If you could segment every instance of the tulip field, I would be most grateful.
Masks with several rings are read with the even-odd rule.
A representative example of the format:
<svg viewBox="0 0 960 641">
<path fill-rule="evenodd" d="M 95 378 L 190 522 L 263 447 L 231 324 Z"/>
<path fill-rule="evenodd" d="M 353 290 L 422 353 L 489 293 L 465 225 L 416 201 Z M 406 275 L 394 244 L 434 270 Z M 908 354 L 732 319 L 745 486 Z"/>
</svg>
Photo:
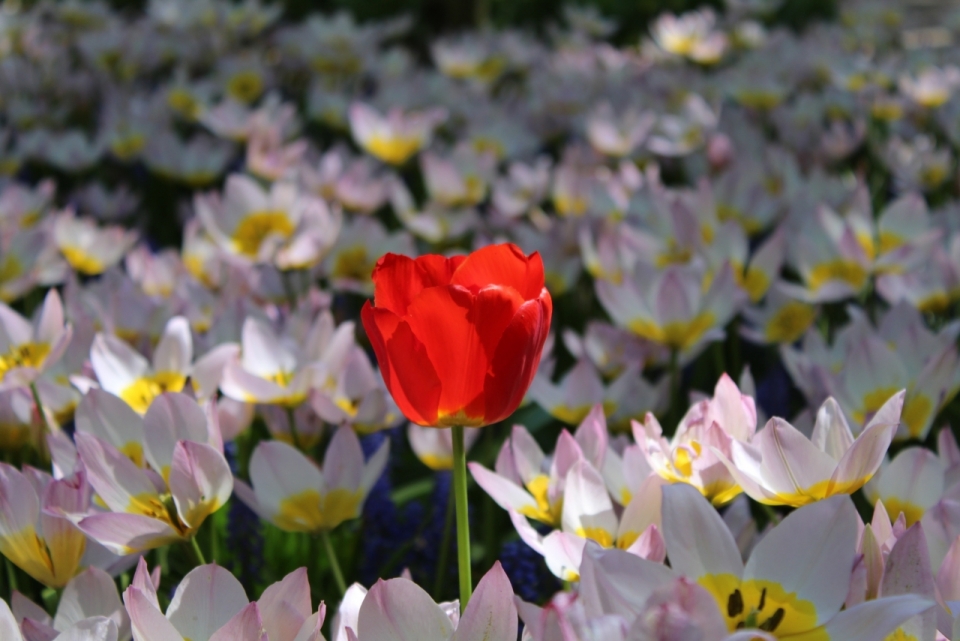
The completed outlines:
<svg viewBox="0 0 960 641">
<path fill-rule="evenodd" d="M 786 0 L 732 0 L 656 14 L 648 24 L 623 24 L 597 4 L 560 5 L 538 25 L 502 23 L 479 12 L 477 29 L 436 32 L 408 14 L 377 20 L 312 9 L 304 16 L 266 0 L 6 1 L 0 14 L 0 641 L 960 641 L 960 4 L 951 0 L 836 0 L 834 10 L 797 23 L 784 20 Z"/>
</svg>

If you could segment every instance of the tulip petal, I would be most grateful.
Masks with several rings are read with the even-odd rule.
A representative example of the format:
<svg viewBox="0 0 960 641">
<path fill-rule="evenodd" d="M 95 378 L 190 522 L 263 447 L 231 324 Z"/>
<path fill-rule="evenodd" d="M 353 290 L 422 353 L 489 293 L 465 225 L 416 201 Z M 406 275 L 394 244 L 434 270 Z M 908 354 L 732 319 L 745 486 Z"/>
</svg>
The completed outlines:
<svg viewBox="0 0 960 641">
<path fill-rule="evenodd" d="M 207 517 L 226 504 L 233 490 L 233 477 L 228 464 L 223 455 L 207 444 L 185 441 L 178 441 L 175 447 L 170 470 L 169 487 L 177 508 L 177 512 L 184 524 L 193 529 L 198 528 Z"/>
<path fill-rule="evenodd" d="M 837 614 L 825 626 L 826 638 L 847 641 L 873 641 L 885 638 L 906 620 L 924 611 L 934 605 L 932 601 L 915 595 L 887 597 L 865 602 Z M 809 640 L 824 638 L 822 631 L 815 631 L 810 635 Z M 808 638 L 804 635 L 799 635 L 793 638 L 804 641 Z"/>
<path fill-rule="evenodd" d="M 840 461 L 830 483 L 832 492 L 850 493 L 858 489 L 874 475 L 883 461 L 900 421 L 900 415 L 905 392 L 901 391 L 889 399 L 876 413 L 867 426 L 856 439 Z"/>
<path fill-rule="evenodd" d="M 92 434 L 108 442 L 140 465 L 143 463 L 143 451 L 145 436 L 144 419 L 123 400 L 114 394 L 102 389 L 93 388 L 86 393 L 77 407 L 75 418 L 77 431 Z"/>
<path fill-rule="evenodd" d="M 124 601 L 131 620 L 131 624 L 134 637 L 140 641 L 184 641 L 183 637 L 172 622 L 167 619 L 151 600 L 142 594 L 140 590 L 131 586 L 124 593 Z"/>
<path fill-rule="evenodd" d="M 380 641 L 406 641 L 443 640 L 450 639 L 453 633 L 453 626 L 449 618 L 424 590 L 412 582 L 405 579 L 393 579 L 386 581 L 380 580 L 370 589 L 361 606 L 358 617 L 358 637 Z"/>
<path fill-rule="evenodd" d="M 671 566 L 679 574 L 695 580 L 708 575 L 731 575 L 738 578 L 743 574 L 743 564 L 740 552 L 732 535 L 720 516 L 699 491 L 686 483 L 663 486 L 662 503 L 663 533 Z"/>
<path fill-rule="evenodd" d="M 260 611 L 257 603 L 249 603 L 222 627 L 209 637 L 209 641 L 269 641 L 268 633 L 264 630 Z"/>
<path fill-rule="evenodd" d="M 271 641 L 293 641 L 306 620 L 312 615 L 310 589 L 306 568 L 301 568 L 290 573 L 280 581 L 268 587 L 257 602 L 262 620 L 263 626 Z"/>
<path fill-rule="evenodd" d="M 160 340 L 153 354 L 153 369 L 157 372 L 177 372 L 185 375 L 189 374 L 193 358 L 193 347 L 192 336 L 189 322 L 184 316 L 177 316 L 172 318 L 167 322 Z"/>
<path fill-rule="evenodd" d="M 53 625 L 58 630 L 65 630 L 87 618 L 97 616 L 107 617 L 114 620 L 121 631 L 129 632 L 129 619 L 111 576 L 99 568 L 91 567 L 75 577 L 69 582 L 64 590 L 58 605 Z"/>
<path fill-rule="evenodd" d="M 468 466 L 475 481 L 501 508 L 508 510 L 515 510 L 521 513 L 534 513 L 539 509 L 536 500 L 525 490 L 511 481 L 489 470 L 477 462 L 469 462 Z"/>
<path fill-rule="evenodd" d="M 167 610 L 167 618 L 186 639 L 208 639 L 246 606 L 248 601 L 242 586 L 229 570 L 212 564 L 197 567 L 187 574 L 178 586 Z"/>
<path fill-rule="evenodd" d="M 379 259 L 373 271 L 372 278 L 375 285 L 375 296 L 374 303 L 376 307 L 389 310 L 400 316 L 405 315 L 409 305 L 424 288 L 450 285 L 450 279 L 457 268 L 464 260 L 465 256 L 446 257 L 434 254 L 424 255 L 414 259 L 401 255 L 388 253 Z"/>
<path fill-rule="evenodd" d="M 400 321 L 392 335 L 384 344 L 384 358 L 378 357 L 378 363 L 389 362 L 389 370 L 385 372 L 385 382 L 400 410 L 411 420 L 419 424 L 427 426 L 437 425 L 437 421 L 443 386 L 426 347 L 414 333 L 407 321 Z M 442 358 L 454 358 L 453 354 L 446 354 Z"/>
<path fill-rule="evenodd" d="M 20 630 L 14 615 L 5 601 L 0 600 L 0 638 L 12 641 L 23 641 Z"/>
<path fill-rule="evenodd" d="M 490 362 L 490 369 L 483 384 L 485 404 L 485 417 L 489 424 L 505 419 L 516 410 L 531 384 L 539 366 L 543 346 L 549 333 L 552 311 L 552 300 L 544 288 L 540 298 L 524 303 L 517 311 L 503 333 Z"/>
<path fill-rule="evenodd" d="M 146 375 L 149 371 L 149 364 L 145 358 L 124 341 L 114 336 L 107 334 L 99 333 L 95 336 L 90 353 L 90 361 L 101 387 L 112 394 L 119 395 L 136 380 Z"/>
<path fill-rule="evenodd" d="M 118 629 L 115 621 L 102 617 L 93 617 L 77 623 L 64 631 L 57 637 L 57 641 L 117 641 L 118 637 Z"/>
<path fill-rule="evenodd" d="M 75 436 L 78 453 L 87 471 L 90 484 L 102 500 L 114 512 L 136 511 L 140 503 L 149 498 L 155 498 L 159 501 L 156 487 L 147 474 L 113 447 L 94 435 L 78 431 Z"/>
<path fill-rule="evenodd" d="M 505 285 L 514 288 L 523 299 L 529 301 L 539 296 L 544 284 L 544 271 L 543 262 L 538 251 L 526 256 L 520 248 L 510 243 L 495 245 L 489 245 L 469 254 L 456 269 L 450 281 L 454 285 L 461 285 L 470 289 L 479 289 L 491 284 Z"/>
<path fill-rule="evenodd" d="M 518 622 L 512 587 L 498 560 L 480 581 L 466 609 L 462 614 L 452 641 L 515 641 L 517 637 Z"/>
<path fill-rule="evenodd" d="M 620 550 L 605 550 L 593 543 L 587 542 L 580 567 L 580 594 L 587 616 L 596 617 L 608 614 L 615 614 L 631 620 L 641 613 L 647 600 L 654 591 L 666 585 L 677 577 L 674 571 L 662 564 L 646 560 Z"/>
<path fill-rule="evenodd" d="M 339 606 L 331 627 L 332 641 L 347 641 L 346 628 L 356 629 L 358 625 L 358 619 L 360 608 L 367 594 L 366 588 L 355 582 L 347 590 Z"/>
<path fill-rule="evenodd" d="M 324 482 L 320 470 L 300 452 L 288 444 L 278 441 L 260 442 L 255 449 L 250 462 L 250 476 L 260 508 L 272 517 L 281 512 L 283 504 L 286 499 L 312 491 L 318 493 L 324 489 Z"/>
<path fill-rule="evenodd" d="M 126 555 L 151 549 L 183 540 L 182 536 L 166 522 L 140 514 L 110 513 L 91 514 L 77 524 L 82 532 L 118 555 Z"/>
<path fill-rule="evenodd" d="M 858 532 L 858 518 L 856 510 L 849 497 L 842 495 L 816 502 L 793 512 L 759 542 L 752 552 L 743 573 L 744 580 L 755 579 L 778 583 L 786 593 L 795 593 L 797 598 L 813 604 L 818 625 L 828 620 L 841 609 L 848 591 L 851 570 L 855 561 Z"/>
<path fill-rule="evenodd" d="M 606 547 L 612 546 L 616 540 L 618 520 L 601 474 L 585 459 L 581 459 L 571 467 L 566 476 L 562 517 L 562 523 L 564 531 L 594 540 Z"/>
<path fill-rule="evenodd" d="M 351 426 L 341 426 L 336 431 L 331 439 L 324 456 L 322 469 L 325 484 L 327 488 L 344 488 L 352 491 L 360 488 L 364 461 L 364 456 L 359 439 Z"/>
</svg>

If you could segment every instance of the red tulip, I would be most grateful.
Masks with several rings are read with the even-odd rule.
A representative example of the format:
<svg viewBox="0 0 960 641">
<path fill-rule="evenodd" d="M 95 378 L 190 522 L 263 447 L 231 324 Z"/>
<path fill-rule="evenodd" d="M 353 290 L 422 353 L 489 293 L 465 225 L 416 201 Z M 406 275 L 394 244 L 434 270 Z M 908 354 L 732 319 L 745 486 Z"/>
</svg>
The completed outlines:
<svg viewBox="0 0 960 641">
<path fill-rule="evenodd" d="M 377 357 L 387 387 L 406 418 L 421 425 L 444 427 L 457 425 L 477 427 L 505 419 L 517 409 L 535 374 L 551 320 L 552 300 L 544 285 L 544 267 L 538 252 L 526 257 L 514 244 L 488 246 L 466 256 L 425 255 L 415 259 L 388 253 L 379 260 L 372 275 L 375 286 L 374 304 L 367 302 L 362 311 L 362 321 Z"/>
</svg>

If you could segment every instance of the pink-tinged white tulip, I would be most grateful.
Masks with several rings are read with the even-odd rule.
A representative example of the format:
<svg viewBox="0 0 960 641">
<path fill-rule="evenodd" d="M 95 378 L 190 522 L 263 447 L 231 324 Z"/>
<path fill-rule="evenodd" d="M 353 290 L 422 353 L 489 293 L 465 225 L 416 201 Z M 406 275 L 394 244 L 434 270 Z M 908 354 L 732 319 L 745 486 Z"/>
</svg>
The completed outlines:
<svg viewBox="0 0 960 641">
<path fill-rule="evenodd" d="M 714 30 L 717 15 L 710 8 L 683 14 L 678 17 L 671 13 L 664 13 L 657 19 L 651 28 L 651 34 L 656 44 L 666 53 L 687 58 L 702 64 L 715 64 L 721 59 L 727 47 L 727 39 L 725 35 Z"/>
<path fill-rule="evenodd" d="M 887 143 L 882 155 L 887 166 L 894 175 L 894 184 L 898 191 L 918 190 L 927 193 L 935 190 L 948 180 L 955 169 L 953 158 L 949 147 L 938 146 L 934 137 L 924 134 L 918 134 L 908 141 L 895 134 Z"/>
<path fill-rule="evenodd" d="M 0 234 L 0 250 L 4 254 L 0 264 L 0 301 L 9 303 L 23 296 L 42 281 L 50 284 L 63 281 L 67 269 L 57 256 L 57 250 L 51 243 L 45 230 L 38 228 L 30 228 L 11 235 Z"/>
<path fill-rule="evenodd" d="M 226 504 L 233 489 L 233 478 L 224 456 L 216 424 L 210 424 L 208 416 L 194 401 L 182 395 L 166 395 L 157 400 L 145 418 L 144 457 L 151 467 L 142 469 L 107 441 L 90 433 L 78 431 L 75 438 L 79 456 L 90 479 L 90 484 L 107 510 L 84 515 L 78 512 L 78 527 L 90 537 L 117 554 L 125 555 L 147 550 L 170 543 L 186 541 L 196 534 L 205 519 Z"/>
<path fill-rule="evenodd" d="M 367 217 L 353 217 L 344 227 L 335 246 L 325 259 L 323 265 L 325 273 L 329 278 L 334 289 L 373 295 L 373 286 L 371 275 L 378 258 L 388 252 L 412 256 L 417 255 L 412 236 L 405 230 L 389 233 L 380 221 Z"/>
<path fill-rule="evenodd" d="M 74 270 L 85 275 L 98 275 L 118 263 L 137 240 L 137 234 L 119 227 L 98 227 L 91 218 L 78 218 L 73 211 L 67 210 L 56 217 L 53 229 L 53 238 L 63 257 Z"/>
<path fill-rule="evenodd" d="M 872 259 L 858 237 L 858 232 L 853 223 L 825 205 L 820 205 L 812 216 L 806 216 L 788 246 L 789 261 L 799 274 L 805 286 L 789 286 L 790 294 L 811 303 L 836 301 L 855 296 L 866 286 L 872 270 Z"/>
<path fill-rule="evenodd" d="M 745 443 L 755 436 L 757 415 L 754 399 L 742 393 L 734 381 L 724 373 L 715 387 L 713 397 L 694 404 L 680 422 L 672 439 L 667 440 L 657 419 L 648 412 L 642 424 L 633 422 L 634 436 L 651 469 L 666 481 L 686 483 L 695 487 L 715 505 L 722 505 L 733 499 L 742 490 L 717 454 L 717 450 L 729 458 L 734 451 L 734 443 Z"/>
<path fill-rule="evenodd" d="M 586 134 L 590 143 L 599 153 L 618 158 L 631 156 L 644 141 L 654 125 L 656 118 L 653 113 L 628 110 L 620 114 L 615 114 L 609 103 L 603 103 L 591 114 L 586 123 Z"/>
<path fill-rule="evenodd" d="M 118 631 L 116 621 L 103 617 L 93 617 L 82 620 L 62 631 L 54 630 L 51 637 L 46 629 L 37 629 L 27 622 L 22 630 L 6 601 L 0 600 L 0 637 L 7 641 L 114 641 L 118 641 Z"/>
<path fill-rule="evenodd" d="M 713 107 L 699 95 L 691 93 L 684 100 L 678 112 L 660 115 L 653 133 L 648 137 L 647 148 L 657 155 L 669 157 L 685 156 L 706 145 L 710 134 L 716 129 L 719 122 L 719 107 Z"/>
<path fill-rule="evenodd" d="M 662 562 L 667 552 L 661 532 L 660 497 L 663 483 L 659 477 L 651 474 L 643 481 L 621 513 L 616 511 L 607 489 L 603 475 L 585 459 L 580 459 L 573 464 L 566 476 L 560 529 L 543 536 L 529 524 L 526 517 L 510 509 L 511 519 L 522 540 L 544 557 L 548 567 L 559 579 L 578 582 L 585 546 L 592 541 L 604 548 L 619 548 L 641 558 Z"/>
<path fill-rule="evenodd" d="M 349 110 L 350 129 L 354 139 L 360 147 L 373 156 L 384 162 L 394 165 L 401 165 L 422 149 L 429 145 L 435 128 L 447 119 L 447 111 L 441 107 L 419 112 L 405 113 L 398 108 L 393 108 L 384 116 L 368 105 L 361 103 L 354 103 Z"/>
<path fill-rule="evenodd" d="M 307 142 L 303 139 L 296 139 L 288 142 L 284 139 L 283 124 L 275 122 L 268 123 L 264 122 L 256 125 L 251 131 L 247 141 L 246 160 L 247 170 L 256 176 L 268 180 L 279 180 L 290 173 L 300 161 L 308 147 Z"/>
<path fill-rule="evenodd" d="M 139 467 L 145 467 L 144 444 L 145 437 L 144 418 L 136 412 L 122 399 L 102 389 L 91 388 L 80 402 L 75 413 L 75 424 L 77 432 L 92 434 L 109 443 L 126 456 Z"/>
<path fill-rule="evenodd" d="M 426 152 L 419 158 L 428 195 L 432 201 L 448 208 L 470 207 L 478 204 L 485 199 L 488 187 L 495 171 L 496 160 L 490 153 L 480 153 L 468 146 L 462 145 L 453 150 L 451 154 L 444 156 L 431 152 Z"/>
<path fill-rule="evenodd" d="M 557 440 L 554 453 L 548 458 L 530 433 L 522 425 L 514 425 L 510 436 L 503 444 L 496 460 L 495 471 L 491 471 L 477 462 L 467 464 L 475 480 L 501 507 L 554 527 L 560 527 L 563 504 L 563 495 L 566 476 L 573 465 L 586 455 L 596 469 L 602 469 L 607 451 L 607 432 L 601 408 L 595 408 L 594 413 L 585 420 L 574 436 L 564 429 Z"/>
<path fill-rule="evenodd" d="M 350 427 L 341 427 L 335 433 L 325 453 L 322 468 L 290 445 L 278 441 L 262 442 L 255 449 L 250 462 L 251 487 L 238 480 L 235 485 L 236 494 L 261 517 L 286 531 L 318 533 L 332 530 L 344 521 L 359 517 L 364 502 L 370 490 L 384 470 L 389 453 L 389 442 L 385 441 L 373 456 L 365 463 L 359 439 Z"/>
<path fill-rule="evenodd" d="M 431 469 L 437 471 L 453 469 L 453 453 L 452 432 L 451 428 L 424 427 L 411 422 L 407 429 L 408 440 L 414 453 L 421 462 Z M 466 428 L 465 433 L 465 447 L 468 452 L 480 435 L 480 428 Z"/>
<path fill-rule="evenodd" d="M 609 416 L 611 427 L 622 431 L 628 428 L 630 419 L 649 411 L 659 411 L 663 406 L 666 391 L 665 380 L 651 385 L 642 376 L 638 365 L 634 365 L 624 370 L 606 386 L 588 358 L 582 358 L 556 383 L 550 381 L 551 359 L 545 359 L 532 384 L 528 393 L 529 398 L 554 417 L 568 424 L 580 423 L 593 407 L 600 404 Z"/>
<path fill-rule="evenodd" d="M 43 430 L 39 421 L 31 391 L 23 386 L 5 391 L 0 393 L 0 450 L 7 452 L 17 452 L 27 445 L 39 445 Z"/>
<path fill-rule="evenodd" d="M 461 614 L 457 606 L 451 611 L 444 610 L 421 588 L 412 582 L 402 578 L 378 581 L 364 597 L 356 617 L 356 629 L 347 628 L 347 638 L 359 641 L 485 641 L 516 641 L 518 630 L 517 613 L 511 583 L 497 561 L 479 583 L 465 611 Z"/>
<path fill-rule="evenodd" d="M 148 575 L 142 559 L 133 581 L 124 593 L 123 598 L 132 623 L 134 638 L 138 641 L 317 641 L 323 638 L 319 633 L 325 617 L 325 607 L 322 602 L 317 612 L 312 611 L 309 585 L 305 568 L 294 571 L 279 582 L 268 587 L 257 602 L 249 602 L 242 585 L 229 571 L 214 564 L 199 566 L 187 574 L 178 586 L 165 613 L 160 608 L 155 586 Z"/>
<path fill-rule="evenodd" d="M 668 358 L 668 354 L 656 344 L 642 339 L 630 332 L 601 321 L 589 320 L 586 325 L 583 335 L 579 335 L 571 329 L 565 328 L 562 334 L 563 343 L 567 350 L 577 359 L 588 358 L 604 377 L 614 377 L 620 374 L 626 369 L 639 363 L 646 364 L 665 362 Z"/>
<path fill-rule="evenodd" d="M 411 233 L 432 243 L 436 243 L 461 237 L 476 226 L 479 219 L 476 210 L 471 206 L 448 206 L 436 201 L 428 201 L 423 208 L 418 208 L 405 185 L 400 180 L 389 180 L 390 203 L 398 218 Z"/>
<path fill-rule="evenodd" d="M 864 424 L 896 390 L 906 389 L 901 425 L 896 434 L 896 439 L 925 438 L 936 414 L 954 397 L 960 384 L 957 373 L 958 354 L 954 342 L 960 330 L 960 323 L 947 323 L 937 334 L 929 330 L 919 312 L 906 303 L 901 303 L 880 316 L 875 329 L 864 313 L 851 309 L 852 322 L 835 334 L 832 345 L 828 346 L 819 332 L 808 332 L 799 350 L 782 347 L 781 354 L 786 368 L 811 405 L 820 404 L 828 395 L 835 397 L 846 412 L 858 423 Z"/>
<path fill-rule="evenodd" d="M 25 632 L 26 641 L 32 641 L 32 637 L 39 632 L 44 633 L 44 638 L 54 639 L 87 618 L 102 617 L 110 620 L 115 624 L 118 634 L 118 641 L 129 641 L 131 637 L 130 621 L 122 602 L 113 578 L 101 569 L 90 567 L 70 580 L 63 590 L 55 615 L 52 619 L 45 610 L 19 593 L 14 593 L 11 602 L 12 611 L 17 620 L 22 622 L 21 627 Z"/>
<path fill-rule="evenodd" d="M 943 460 L 930 450 L 920 447 L 910 447 L 900 451 L 888 464 L 884 465 L 864 488 L 865 494 L 872 503 L 881 502 L 894 520 L 902 513 L 908 526 L 920 521 L 924 514 L 941 500 L 944 493 L 948 466 Z"/>
<path fill-rule="evenodd" d="M 328 378 L 326 386 L 314 390 L 310 398 L 312 407 L 323 420 L 334 425 L 349 424 L 362 433 L 366 433 L 393 426 L 402 420 L 402 416 L 386 389 L 381 376 L 374 368 L 365 351 L 357 346 L 353 346 L 333 384 Z"/>
<path fill-rule="evenodd" d="M 811 326 L 816 318 L 818 310 L 816 306 L 792 296 L 788 293 L 789 287 L 785 288 L 782 282 L 777 282 L 771 286 L 762 306 L 748 306 L 743 309 L 743 315 L 752 327 L 744 327 L 740 330 L 744 338 L 762 344 L 792 344 L 801 338 Z"/>
<path fill-rule="evenodd" d="M 51 179 L 46 179 L 39 182 L 35 188 L 16 182 L 6 184 L 0 192 L 0 230 L 31 227 L 41 220 L 51 207 L 56 193 L 56 183 Z"/>
<path fill-rule="evenodd" d="M 306 400 L 312 387 L 334 391 L 354 346 L 354 324 L 348 321 L 337 326 L 328 310 L 318 315 L 303 336 L 278 335 L 269 325 L 253 316 L 248 317 L 242 326 L 241 356 L 225 365 L 219 387 L 226 396 L 242 402 L 273 404 L 295 407 Z"/>
<path fill-rule="evenodd" d="M 77 572 L 86 547 L 86 537 L 65 515 L 88 510 L 91 502 L 91 492 L 86 477 L 82 472 L 67 479 L 55 480 L 46 473 L 28 467 L 22 472 L 7 464 L 0 462 L 0 553 L 35 579 L 48 587 L 62 588 Z"/>
<path fill-rule="evenodd" d="M 899 423 L 904 395 L 902 391 L 893 396 L 880 408 L 858 436 L 854 437 L 839 405 L 829 398 L 818 411 L 813 431 L 809 438 L 783 419 L 773 418 L 748 443 L 732 442 L 732 457 L 713 447 L 714 452 L 746 494 L 758 502 L 770 505 L 803 506 L 835 495 L 850 494 L 861 488 L 879 469 Z"/>
<path fill-rule="evenodd" d="M 55 289 L 51 289 L 47 294 L 35 323 L 31 323 L 5 304 L 0 303 L 0 391 L 28 386 L 36 381 L 41 374 L 62 356 L 72 338 L 72 326 L 65 323 L 62 303 Z"/>
<path fill-rule="evenodd" d="M 178 316 L 168 321 L 150 362 L 127 343 L 115 336 L 102 333 L 97 333 L 91 348 L 90 359 L 99 384 L 105 390 L 121 398 L 139 414 L 144 414 L 157 396 L 165 392 L 178 392 L 182 390 L 191 371 L 193 356 L 193 340 L 189 323 L 184 317 Z"/>
<path fill-rule="evenodd" d="M 954 66 L 944 67 L 928 67 L 915 76 L 905 75 L 900 77 L 898 83 L 900 91 L 921 107 L 933 109 L 939 107 L 948 101 L 953 93 L 960 85 L 960 69 Z"/>
<path fill-rule="evenodd" d="M 227 179 L 222 198 L 217 194 L 198 195 L 195 199 L 197 214 L 210 238 L 224 250 L 241 261 L 256 263 L 273 263 L 283 270 L 311 266 L 320 260 L 337 235 L 340 225 L 339 216 L 328 208 L 325 202 L 300 190 L 294 182 L 274 182 L 267 191 L 251 177 L 234 173 Z"/>
<path fill-rule="evenodd" d="M 671 265 L 662 270 L 639 261 L 620 285 L 602 279 L 596 283 L 597 295 L 601 303 L 616 323 L 641 337 L 677 350 L 686 356 L 694 354 L 708 342 L 723 337 L 722 329 L 738 310 L 745 296 L 736 284 L 732 269 L 727 265 L 714 275 L 707 290 L 702 287 L 707 272 L 703 264 Z"/>
<path fill-rule="evenodd" d="M 146 245 L 139 245 L 125 255 L 124 264 L 128 275 L 136 282 L 147 295 L 162 298 L 169 298 L 174 292 L 180 279 L 184 276 L 185 270 L 179 253 L 173 249 L 168 249 L 154 254 Z"/>
<path fill-rule="evenodd" d="M 841 612 L 850 585 L 850 572 L 856 559 L 859 518 L 851 500 L 843 496 L 832 497 L 804 507 L 789 515 L 756 545 L 745 565 L 731 534 L 716 511 L 694 490 L 684 485 L 664 487 L 663 512 L 664 537 L 673 571 L 695 581 L 708 590 L 714 598 L 730 632 L 742 629 L 766 631 L 774 638 L 785 639 L 802 637 L 869 641 L 883 638 L 912 617 L 929 609 L 934 602 L 915 595 L 892 596 L 867 602 Z"/>
<path fill-rule="evenodd" d="M 509 219 L 519 218 L 539 206 L 545 200 L 550 183 L 551 160 L 545 156 L 540 156 L 530 165 L 517 161 L 511 163 L 505 175 L 494 179 L 491 202 L 497 212 Z"/>
</svg>

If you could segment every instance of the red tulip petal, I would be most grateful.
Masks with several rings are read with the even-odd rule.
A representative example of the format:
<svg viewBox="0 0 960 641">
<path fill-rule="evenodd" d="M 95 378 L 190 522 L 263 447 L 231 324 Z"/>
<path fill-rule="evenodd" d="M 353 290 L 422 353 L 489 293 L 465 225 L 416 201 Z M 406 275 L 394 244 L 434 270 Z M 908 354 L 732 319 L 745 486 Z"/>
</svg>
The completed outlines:
<svg viewBox="0 0 960 641">
<path fill-rule="evenodd" d="M 436 425 L 442 389 L 440 380 L 424 345 L 415 335 L 406 321 L 401 321 L 386 344 L 386 349 L 389 359 L 392 384 L 389 388 L 397 405 L 407 418 L 416 423 L 427 426 Z"/>
<path fill-rule="evenodd" d="M 462 287 L 447 286 L 424 289 L 410 305 L 405 319 L 410 325 L 414 333 L 424 345 L 442 384 L 439 413 L 441 417 L 458 414 L 481 396 L 488 362 L 482 341 L 476 327 L 470 318 L 475 296 Z M 466 424 L 467 417 L 461 417 L 461 422 Z"/>
<path fill-rule="evenodd" d="M 492 284 L 512 287 L 527 301 L 537 298 L 544 286 L 544 267 L 539 253 L 535 252 L 528 257 L 515 245 L 506 243 L 482 248 L 468 255 L 456 270 L 449 282 L 454 285 L 461 285 L 474 291 Z"/>
<path fill-rule="evenodd" d="M 379 259 L 371 277 L 375 285 L 375 306 L 388 309 L 403 317 L 410 303 L 422 290 L 428 287 L 448 285 L 452 275 L 465 257 L 457 256 L 449 259 L 440 255 L 424 255 L 415 260 L 403 255 L 388 253 Z"/>
<path fill-rule="evenodd" d="M 405 334 L 395 346 L 393 340 L 401 324 L 401 318 L 389 310 L 376 308 L 368 300 L 361 311 L 361 320 L 375 353 L 385 385 L 399 408 L 407 418 L 416 423 L 424 425 L 432 425 L 435 419 L 440 387 L 436 374 L 428 360 L 425 365 L 421 364 L 422 371 L 410 373 L 406 365 L 413 359 L 418 359 L 416 343 L 411 349 L 409 355 L 399 353 L 399 347 L 410 340 Z M 414 399 L 410 398 L 400 377 L 404 375 L 413 376 L 416 380 L 435 387 L 437 398 L 433 400 L 429 395 L 426 399 L 416 381 L 406 384 L 415 390 Z M 409 325 L 402 323 L 406 333 L 412 336 Z M 422 345 L 418 347 L 425 357 Z"/>
<path fill-rule="evenodd" d="M 552 300 L 545 288 L 539 297 L 522 305 L 504 332 L 493 357 L 491 369 L 486 378 L 484 386 L 485 414 L 489 424 L 506 419 L 517 409 L 531 383 L 539 365 L 541 353 L 549 331 L 552 314 Z"/>
</svg>

